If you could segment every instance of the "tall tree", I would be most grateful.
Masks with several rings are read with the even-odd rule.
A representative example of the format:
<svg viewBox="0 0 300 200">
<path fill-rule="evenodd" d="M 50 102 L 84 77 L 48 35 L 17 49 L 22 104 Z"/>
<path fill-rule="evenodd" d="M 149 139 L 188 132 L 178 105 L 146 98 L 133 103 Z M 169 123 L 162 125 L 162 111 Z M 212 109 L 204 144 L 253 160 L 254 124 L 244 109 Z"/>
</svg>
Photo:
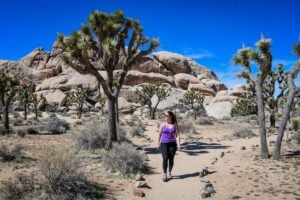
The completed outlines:
<svg viewBox="0 0 300 200">
<path fill-rule="evenodd" d="M 249 48 L 244 47 L 238 50 L 236 54 L 233 58 L 233 63 L 237 65 L 242 65 L 244 70 L 236 75 L 246 79 L 255 86 L 255 89 L 258 107 L 258 116 L 260 137 L 261 149 L 261 157 L 265 159 L 269 157 L 269 153 L 268 148 L 266 134 L 265 117 L 264 104 L 263 91 L 262 86 L 267 76 L 271 74 L 272 66 L 271 39 L 266 39 L 263 35 L 260 40 L 255 44 L 256 49 Z M 259 68 L 259 72 L 257 74 L 255 78 L 251 72 L 250 61 L 254 61 Z"/>
<path fill-rule="evenodd" d="M 294 66 L 292 70 L 286 74 L 286 85 L 288 89 L 288 92 L 286 102 L 285 102 L 283 111 L 282 116 L 280 121 L 280 125 L 278 131 L 278 135 L 275 144 L 273 155 L 273 159 L 277 160 L 281 159 L 280 158 L 281 145 L 284 134 L 284 132 L 286 128 L 287 121 L 289 120 L 290 116 L 290 112 L 294 102 L 295 97 L 300 95 L 300 87 L 295 85 L 294 79 L 296 79 L 298 74 L 300 71 L 300 60 L 298 59 Z M 299 42 L 294 46 L 294 51 L 295 55 L 299 57 L 300 55 L 300 42 Z"/>
<path fill-rule="evenodd" d="M 9 108 L 11 101 L 16 94 L 18 88 L 19 82 L 15 77 L 11 77 L 2 72 L 0 72 L 0 96 L 2 103 L 3 101 L 4 109 L 4 115 L 5 113 L 4 121 L 4 126 L 7 132 L 9 132 Z"/>
<path fill-rule="evenodd" d="M 200 115 L 200 111 L 204 111 L 205 113 L 205 109 L 203 105 L 204 99 L 204 94 L 200 92 L 188 91 L 183 95 L 183 98 L 181 99 L 180 100 L 181 103 L 193 110 L 194 114 L 194 118 L 196 121 L 197 116 Z"/>
<path fill-rule="evenodd" d="M 83 106 L 85 101 L 87 97 L 87 91 L 83 89 L 79 88 L 78 90 L 74 91 L 72 91 L 68 94 L 67 99 L 67 104 L 68 106 L 73 105 L 76 107 L 77 111 L 77 115 L 78 119 L 81 119 L 82 112 L 83 110 Z"/>
<path fill-rule="evenodd" d="M 137 20 L 126 18 L 122 12 L 118 11 L 113 14 L 107 14 L 99 11 L 95 11 L 90 14 L 87 24 L 83 24 L 80 30 L 73 33 L 68 38 L 61 35 L 58 36 L 58 44 L 63 51 L 62 58 L 66 64 L 70 66 L 78 72 L 82 74 L 90 74 L 96 77 L 97 81 L 101 84 L 104 92 L 108 99 L 108 133 L 106 149 L 110 149 L 112 146 L 112 142 L 117 142 L 116 115 L 116 101 L 125 80 L 126 75 L 133 65 L 139 62 L 144 57 L 151 53 L 159 45 L 158 41 L 153 39 L 151 40 L 143 35 L 143 29 Z M 119 87 L 113 87 L 114 77 L 114 72 L 118 65 L 121 69 L 121 75 L 118 77 Z M 104 68 L 107 74 L 107 80 L 97 71 L 101 68 Z"/>
</svg>

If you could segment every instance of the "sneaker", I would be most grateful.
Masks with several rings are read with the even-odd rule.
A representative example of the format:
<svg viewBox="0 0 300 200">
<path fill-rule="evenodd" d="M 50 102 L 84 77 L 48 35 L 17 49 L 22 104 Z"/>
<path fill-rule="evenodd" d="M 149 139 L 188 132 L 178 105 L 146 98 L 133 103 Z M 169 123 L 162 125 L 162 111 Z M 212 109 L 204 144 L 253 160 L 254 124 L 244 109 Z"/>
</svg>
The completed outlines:
<svg viewBox="0 0 300 200">
<path fill-rule="evenodd" d="M 162 177 L 162 181 L 165 182 L 167 181 L 167 175 L 165 173 Z"/>
<path fill-rule="evenodd" d="M 168 173 L 167 178 L 168 179 L 172 179 L 172 177 L 171 173 Z"/>
</svg>

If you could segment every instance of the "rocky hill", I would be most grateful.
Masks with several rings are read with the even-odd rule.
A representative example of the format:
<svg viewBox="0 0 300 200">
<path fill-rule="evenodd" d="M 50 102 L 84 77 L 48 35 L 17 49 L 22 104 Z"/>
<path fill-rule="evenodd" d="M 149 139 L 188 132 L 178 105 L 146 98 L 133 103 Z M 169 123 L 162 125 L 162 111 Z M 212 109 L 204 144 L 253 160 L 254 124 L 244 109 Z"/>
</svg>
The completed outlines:
<svg viewBox="0 0 300 200">
<path fill-rule="evenodd" d="M 219 118 L 229 115 L 231 109 L 236 99 L 243 91 L 239 89 L 228 90 L 224 83 L 220 81 L 215 73 L 207 68 L 180 54 L 164 51 L 153 53 L 151 57 L 146 57 L 129 71 L 123 88 L 120 95 L 120 109 L 127 112 L 134 112 L 136 107 L 132 102 L 132 95 L 136 89 L 140 84 L 146 83 L 165 84 L 170 88 L 171 94 L 166 100 L 159 105 L 159 109 L 169 109 L 173 107 L 183 95 L 186 90 L 200 91 L 206 93 L 205 103 L 205 107 L 209 115 Z M 80 87 L 89 90 L 89 101 L 93 107 L 96 103 L 96 98 L 99 94 L 98 85 L 95 77 L 88 75 L 82 75 L 63 63 L 60 57 L 61 52 L 54 42 L 51 52 L 44 51 L 42 48 L 37 48 L 27 55 L 17 61 L 0 60 L 0 71 L 22 78 L 27 77 L 35 81 L 36 85 L 36 92 L 44 95 L 50 105 L 64 106 L 66 101 L 66 93 L 71 90 Z M 99 68 L 98 70 L 106 79 L 106 73 L 104 69 Z M 115 77 L 120 74 L 121 70 L 115 70 Z"/>
</svg>

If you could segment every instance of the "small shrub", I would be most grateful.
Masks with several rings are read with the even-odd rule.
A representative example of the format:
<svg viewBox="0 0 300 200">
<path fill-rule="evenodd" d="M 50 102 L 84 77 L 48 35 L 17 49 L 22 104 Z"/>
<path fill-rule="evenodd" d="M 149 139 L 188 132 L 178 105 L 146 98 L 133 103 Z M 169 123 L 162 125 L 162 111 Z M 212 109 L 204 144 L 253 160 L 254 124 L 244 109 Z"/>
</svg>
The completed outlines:
<svg viewBox="0 0 300 200">
<path fill-rule="evenodd" d="M 249 138 L 257 136 L 253 133 L 253 131 L 246 129 L 240 129 L 242 130 L 237 130 L 232 134 L 234 137 L 243 138 Z"/>
<path fill-rule="evenodd" d="M 74 193 L 76 194 L 81 191 L 82 187 L 85 188 L 85 179 L 82 173 L 78 172 L 79 165 L 78 161 L 75 156 L 75 151 L 69 148 L 60 148 L 56 149 L 47 149 L 41 157 L 38 165 L 40 170 L 42 174 L 45 178 L 44 179 L 43 184 L 47 192 L 53 194 L 69 194 L 71 197 Z"/>
<path fill-rule="evenodd" d="M 69 128 L 69 123 L 67 122 L 63 119 L 61 119 L 57 117 L 52 117 L 54 118 L 50 118 L 48 122 L 45 127 L 45 128 L 49 133 L 54 134 L 62 134 L 66 132 Z"/>
<path fill-rule="evenodd" d="M 190 121 L 180 121 L 178 124 L 179 128 L 179 132 L 182 134 L 185 134 L 190 135 L 196 133 L 196 130 L 193 123 Z"/>
<path fill-rule="evenodd" d="M 124 176 L 129 176 L 145 170 L 145 166 L 146 156 L 138 151 L 134 147 L 132 144 L 126 143 L 121 143 L 121 144 L 113 146 L 112 150 L 105 153 L 103 159 L 103 165 L 108 169 L 119 172 Z"/>
<path fill-rule="evenodd" d="M 196 124 L 201 125 L 214 125 L 214 122 L 218 121 L 214 118 L 212 117 L 201 117 L 199 118 L 195 121 Z"/>
<path fill-rule="evenodd" d="M 21 115 L 17 112 L 12 112 L 13 118 L 15 118 L 16 119 L 21 117 Z"/>
<path fill-rule="evenodd" d="M 27 135 L 27 130 L 21 129 L 17 129 L 19 130 L 16 130 L 17 135 L 21 137 L 25 137 L 26 133 Z"/>
<path fill-rule="evenodd" d="M 297 141 L 295 142 L 298 144 L 300 144 L 300 132 L 299 131 L 295 133 L 291 138 L 291 140 Z"/>
<path fill-rule="evenodd" d="M 292 121 L 292 128 L 294 131 L 298 131 L 298 130 L 300 126 L 300 119 L 298 118 L 293 118 Z"/>
<path fill-rule="evenodd" d="M 0 188 L 0 199 L 3 200 L 19 200 L 22 196 L 22 190 L 18 184 L 18 182 L 16 181 L 4 181 L 3 180 L 2 185 Z"/>
<path fill-rule="evenodd" d="M 37 127 L 30 127 L 28 128 L 27 129 L 27 134 L 31 134 L 36 135 L 34 134 L 39 134 L 39 131 Z"/>
<path fill-rule="evenodd" d="M 104 148 L 107 140 L 108 130 L 107 124 L 102 122 L 102 123 L 97 122 L 99 121 L 92 121 L 86 125 L 84 129 L 79 131 L 75 136 L 75 144 L 77 149 L 87 149 Z M 118 141 L 121 142 L 126 141 L 124 128 L 117 127 Z"/>
<path fill-rule="evenodd" d="M 144 131 L 143 127 L 139 126 L 135 126 L 137 125 L 133 126 L 130 128 L 130 134 L 134 137 L 143 137 L 144 135 L 144 133 L 143 135 Z"/>
<path fill-rule="evenodd" d="M 28 175 L 27 174 L 19 173 L 16 175 L 16 177 L 20 183 L 22 187 L 22 191 L 25 192 L 30 192 L 34 190 L 36 187 L 37 189 L 37 182 L 35 180 L 35 173 L 33 172 Z"/>
<path fill-rule="evenodd" d="M 21 161 L 22 157 L 22 148 L 24 148 L 20 145 L 17 145 L 10 149 L 11 148 L 9 148 L 5 145 L 1 145 L 0 148 L 0 159 L 1 157 L 3 161 L 11 161 L 15 160 L 17 161 Z"/>
</svg>

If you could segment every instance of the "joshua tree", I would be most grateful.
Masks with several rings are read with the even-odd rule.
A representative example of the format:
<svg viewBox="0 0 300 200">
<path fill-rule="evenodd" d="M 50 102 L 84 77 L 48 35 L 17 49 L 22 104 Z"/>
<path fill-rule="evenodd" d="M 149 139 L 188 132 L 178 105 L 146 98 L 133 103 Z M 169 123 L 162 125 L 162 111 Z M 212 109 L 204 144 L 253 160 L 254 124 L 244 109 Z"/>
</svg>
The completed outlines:
<svg viewBox="0 0 300 200">
<path fill-rule="evenodd" d="M 257 102 L 255 96 L 254 96 L 249 92 L 250 93 L 245 93 L 238 97 L 237 102 L 234 106 L 231 111 L 231 116 L 242 116 L 253 115 L 253 114 L 257 115 Z"/>
<path fill-rule="evenodd" d="M 82 74 L 90 74 L 96 77 L 97 80 L 101 85 L 108 100 L 108 133 L 106 149 L 110 149 L 112 146 L 112 142 L 117 142 L 116 115 L 116 104 L 117 98 L 125 80 L 126 75 L 133 65 L 137 63 L 143 58 L 152 52 L 158 45 L 158 41 L 149 39 L 143 35 L 143 30 L 138 21 L 124 17 L 123 12 L 118 11 L 113 14 L 108 14 L 98 11 L 93 11 L 89 17 L 88 23 L 83 25 L 79 31 L 74 32 L 71 36 L 67 37 L 60 35 L 58 37 L 58 44 L 62 50 L 62 58 L 66 64 L 70 66 L 78 72 Z M 121 73 L 118 78 L 119 86 L 118 88 L 113 88 L 114 72 L 117 66 L 121 69 Z M 106 81 L 103 76 L 97 71 L 103 67 L 108 75 Z"/>
<path fill-rule="evenodd" d="M 164 86 L 158 85 L 148 84 L 144 84 L 146 85 L 142 85 L 142 89 L 136 91 L 137 99 L 137 101 L 141 103 L 142 106 L 147 105 L 149 109 L 149 112 L 151 119 L 155 119 L 155 113 L 157 109 L 158 104 L 164 99 L 168 96 L 168 92 L 166 88 Z M 155 105 L 152 105 L 152 98 L 156 96 L 157 97 L 157 101 Z"/>
<path fill-rule="evenodd" d="M 203 106 L 204 97 L 203 93 L 199 92 L 189 91 L 187 91 L 184 95 L 182 99 L 180 99 L 180 102 L 185 105 L 189 107 L 189 108 L 193 110 L 194 114 L 194 115 L 195 120 L 200 113 L 199 111 L 201 110 L 205 110 Z"/>
<path fill-rule="evenodd" d="M 86 91 L 82 89 L 78 89 L 78 90 L 70 92 L 70 94 L 68 94 L 67 101 L 67 105 L 75 105 L 77 110 L 77 116 L 80 120 L 82 112 L 84 103 L 87 97 L 87 93 Z"/>
<path fill-rule="evenodd" d="M 105 96 L 100 96 L 98 99 L 98 101 L 101 107 L 101 113 L 103 117 L 104 115 L 104 107 L 107 100 L 107 97 Z"/>
<path fill-rule="evenodd" d="M 39 94 L 34 93 L 33 95 L 32 93 L 31 100 L 31 101 L 33 105 L 35 112 L 35 118 L 37 121 L 38 117 L 38 106 L 40 102 L 44 101 L 46 104 L 46 98 L 42 95 L 44 94 L 37 95 Z"/>
<path fill-rule="evenodd" d="M 20 84 L 18 92 L 18 98 L 23 106 L 24 106 L 24 119 L 27 120 L 27 112 L 30 101 L 31 101 L 34 90 L 34 84 L 31 82 L 27 83 Z"/>
<path fill-rule="evenodd" d="M 238 77 L 242 77 L 246 79 L 251 84 L 255 85 L 255 89 L 258 106 L 258 116 L 260 137 L 261 147 L 261 157 L 265 159 L 269 157 L 269 153 L 268 148 L 266 134 L 265 117 L 264 106 L 264 102 L 263 91 L 262 86 L 267 76 L 271 74 L 272 66 L 271 40 L 267 39 L 262 36 L 260 40 L 256 44 L 256 49 L 248 48 L 244 47 L 238 50 L 236 54 L 233 58 L 233 63 L 237 65 L 241 65 L 244 69 L 243 71 L 237 74 Z M 254 61 L 259 67 L 259 71 L 255 77 L 251 75 L 250 61 Z"/>
<path fill-rule="evenodd" d="M 278 134 L 274 149 L 273 155 L 273 159 L 277 160 L 281 159 L 280 158 L 281 145 L 283 137 L 287 122 L 289 120 L 290 114 L 290 113 L 294 100 L 295 97 L 300 95 L 300 86 L 296 87 L 295 82 L 294 84 L 294 79 L 296 79 L 298 74 L 300 70 L 300 60 L 298 59 L 293 68 L 290 72 L 286 74 L 286 80 L 288 91 L 287 99 L 284 105 L 282 116 L 280 121 L 280 125 L 278 130 Z M 300 55 L 300 42 L 299 42 L 294 46 L 294 51 L 295 55 L 299 57 Z"/>
<path fill-rule="evenodd" d="M 4 111 L 5 115 L 4 120 L 4 126 L 7 132 L 9 132 L 9 108 L 12 98 L 16 95 L 18 84 L 19 86 L 19 81 L 14 77 L 7 76 L 7 75 L 1 72 L 0 73 L 0 97 L 2 102 L 4 106 Z"/>
</svg>

